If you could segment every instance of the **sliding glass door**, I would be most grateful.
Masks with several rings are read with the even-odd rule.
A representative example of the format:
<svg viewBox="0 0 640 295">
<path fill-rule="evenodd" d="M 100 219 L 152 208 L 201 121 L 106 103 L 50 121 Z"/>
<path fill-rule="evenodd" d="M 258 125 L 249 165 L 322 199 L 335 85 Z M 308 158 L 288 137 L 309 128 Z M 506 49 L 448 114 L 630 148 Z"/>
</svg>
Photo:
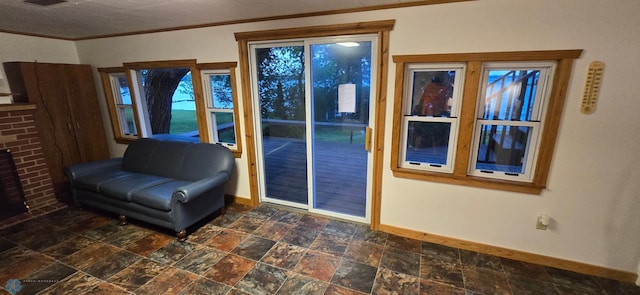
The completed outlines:
<svg viewBox="0 0 640 295">
<path fill-rule="evenodd" d="M 261 177 L 261 196 L 263 200 L 274 202 L 297 207 L 306 206 L 308 200 L 306 138 L 305 85 L 304 62 L 304 45 L 297 43 L 285 44 L 254 46 L 252 52 L 252 58 L 254 66 L 254 97 L 258 98 L 255 108 L 257 117 L 256 134 L 261 134 L 258 151 L 263 155 L 258 157 Z"/>
<path fill-rule="evenodd" d="M 260 190 L 261 200 L 306 209 L 314 212 L 361 221 L 369 222 L 370 192 L 368 182 L 371 177 L 369 166 L 371 155 L 368 150 L 372 125 L 368 117 L 373 111 L 375 99 L 371 92 L 375 87 L 372 50 L 376 48 L 375 36 L 317 39 L 286 43 L 264 43 L 251 45 L 252 79 L 255 100 L 254 110 L 261 110 L 255 114 L 256 132 L 260 137 L 257 142 Z"/>
</svg>

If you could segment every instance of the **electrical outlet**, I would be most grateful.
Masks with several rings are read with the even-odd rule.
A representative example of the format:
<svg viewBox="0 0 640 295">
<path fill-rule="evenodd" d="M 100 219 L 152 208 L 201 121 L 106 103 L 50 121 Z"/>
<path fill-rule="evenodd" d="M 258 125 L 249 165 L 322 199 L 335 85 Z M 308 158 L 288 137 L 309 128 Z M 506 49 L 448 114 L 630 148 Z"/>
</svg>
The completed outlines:
<svg viewBox="0 0 640 295">
<path fill-rule="evenodd" d="M 536 229 L 541 230 L 547 230 L 548 225 L 543 224 L 542 219 L 543 219 L 543 215 L 541 215 L 537 217 L 536 228 Z"/>
</svg>

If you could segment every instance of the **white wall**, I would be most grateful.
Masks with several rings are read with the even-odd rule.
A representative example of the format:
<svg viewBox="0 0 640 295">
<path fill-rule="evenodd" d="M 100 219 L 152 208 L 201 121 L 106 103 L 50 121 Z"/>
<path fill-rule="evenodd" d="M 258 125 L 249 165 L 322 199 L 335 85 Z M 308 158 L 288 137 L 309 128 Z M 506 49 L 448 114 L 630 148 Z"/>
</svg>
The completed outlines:
<svg viewBox="0 0 640 295">
<path fill-rule="evenodd" d="M 640 163 L 639 135 L 640 127 L 640 91 L 635 81 L 640 77 L 640 55 L 636 52 L 640 43 L 640 17 L 640 1 L 616 1 L 615 5 L 601 1 L 483 1 L 401 10 L 391 38 L 391 54 L 439 53 L 483 51 L 584 49 L 583 57 L 576 61 L 569 88 L 547 189 L 539 196 L 470 188 L 394 178 L 389 168 L 384 171 L 382 223 L 457 238 L 634 272 L 640 258 L 640 185 L 640 169 L 634 166 Z M 585 115 L 578 111 L 588 63 L 601 59 L 606 65 L 600 99 L 595 114 Z M 546 211 L 554 220 L 554 226 L 548 231 L 534 230 L 536 215 Z M 388 108 L 387 117 L 392 117 L 392 110 Z M 388 123 L 387 133 L 393 132 Z M 386 151 L 391 148 L 387 139 Z M 384 166 L 389 167 L 388 156 Z"/>
<path fill-rule="evenodd" d="M 381 222 L 388 225 L 602 266 L 636 273 L 640 257 L 640 170 L 634 166 L 640 164 L 640 105 L 638 84 L 640 59 L 638 52 L 640 45 L 640 2 L 636 0 L 601 1 L 597 0 L 484 0 L 479 1 L 340 15 L 236 25 L 77 42 L 79 61 L 99 67 L 120 66 L 123 62 L 193 58 L 201 62 L 238 61 L 238 55 L 234 32 L 391 19 L 397 19 L 395 28 L 391 33 L 390 55 L 495 51 L 585 49 L 582 57 L 576 61 L 561 124 L 547 189 L 539 196 L 395 178 L 390 171 L 391 124 L 395 67 L 392 62 L 389 71 L 388 97 Z M 578 111 L 587 65 L 594 60 L 605 61 L 606 67 L 599 103 L 594 114 L 584 115 Z M 246 152 L 237 162 L 238 178 L 228 193 L 249 198 Z M 549 231 L 534 230 L 535 219 L 540 212 L 548 213 L 555 221 Z M 112 142 L 114 156 L 121 153 L 124 148 Z"/>
<path fill-rule="evenodd" d="M 78 63 L 79 59 L 74 42 L 52 39 L 31 37 L 4 33 L 0 32 L 0 63 L 7 62 L 20 61 L 35 62 L 33 61 L 44 62 L 67 63 Z M 0 76 L 5 78 L 0 80 L 0 92 L 10 92 L 10 88 L 7 82 L 3 67 L 0 67 Z"/>
</svg>

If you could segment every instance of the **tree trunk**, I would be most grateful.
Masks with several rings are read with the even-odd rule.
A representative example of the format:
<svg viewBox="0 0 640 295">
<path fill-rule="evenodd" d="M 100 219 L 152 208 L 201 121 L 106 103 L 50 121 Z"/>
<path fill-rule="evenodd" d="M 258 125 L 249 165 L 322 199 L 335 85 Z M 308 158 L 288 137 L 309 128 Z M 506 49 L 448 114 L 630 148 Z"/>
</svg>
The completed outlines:
<svg viewBox="0 0 640 295">
<path fill-rule="evenodd" d="M 158 69 L 151 69 L 147 72 L 145 80 L 145 92 L 147 100 L 147 104 L 152 132 L 152 134 L 162 134 L 170 132 L 172 98 L 182 78 L 189 72 L 189 68 L 173 68 L 169 69 L 163 68 Z"/>
</svg>

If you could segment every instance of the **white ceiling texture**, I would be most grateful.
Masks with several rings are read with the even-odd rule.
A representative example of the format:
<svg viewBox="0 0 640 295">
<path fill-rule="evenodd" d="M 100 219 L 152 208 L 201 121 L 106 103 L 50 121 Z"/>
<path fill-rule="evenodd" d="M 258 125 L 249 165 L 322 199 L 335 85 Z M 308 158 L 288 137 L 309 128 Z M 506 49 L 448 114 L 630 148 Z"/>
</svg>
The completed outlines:
<svg viewBox="0 0 640 295">
<path fill-rule="evenodd" d="M 265 19 L 303 16 L 307 14 L 322 14 L 430 4 L 457 1 L 429 0 L 425 1 L 405 0 L 67 0 L 0 0 L 0 32 L 6 32 L 73 40 L 182 28 L 194 27 Z M 41 2 L 36 4 L 31 2 Z"/>
</svg>

